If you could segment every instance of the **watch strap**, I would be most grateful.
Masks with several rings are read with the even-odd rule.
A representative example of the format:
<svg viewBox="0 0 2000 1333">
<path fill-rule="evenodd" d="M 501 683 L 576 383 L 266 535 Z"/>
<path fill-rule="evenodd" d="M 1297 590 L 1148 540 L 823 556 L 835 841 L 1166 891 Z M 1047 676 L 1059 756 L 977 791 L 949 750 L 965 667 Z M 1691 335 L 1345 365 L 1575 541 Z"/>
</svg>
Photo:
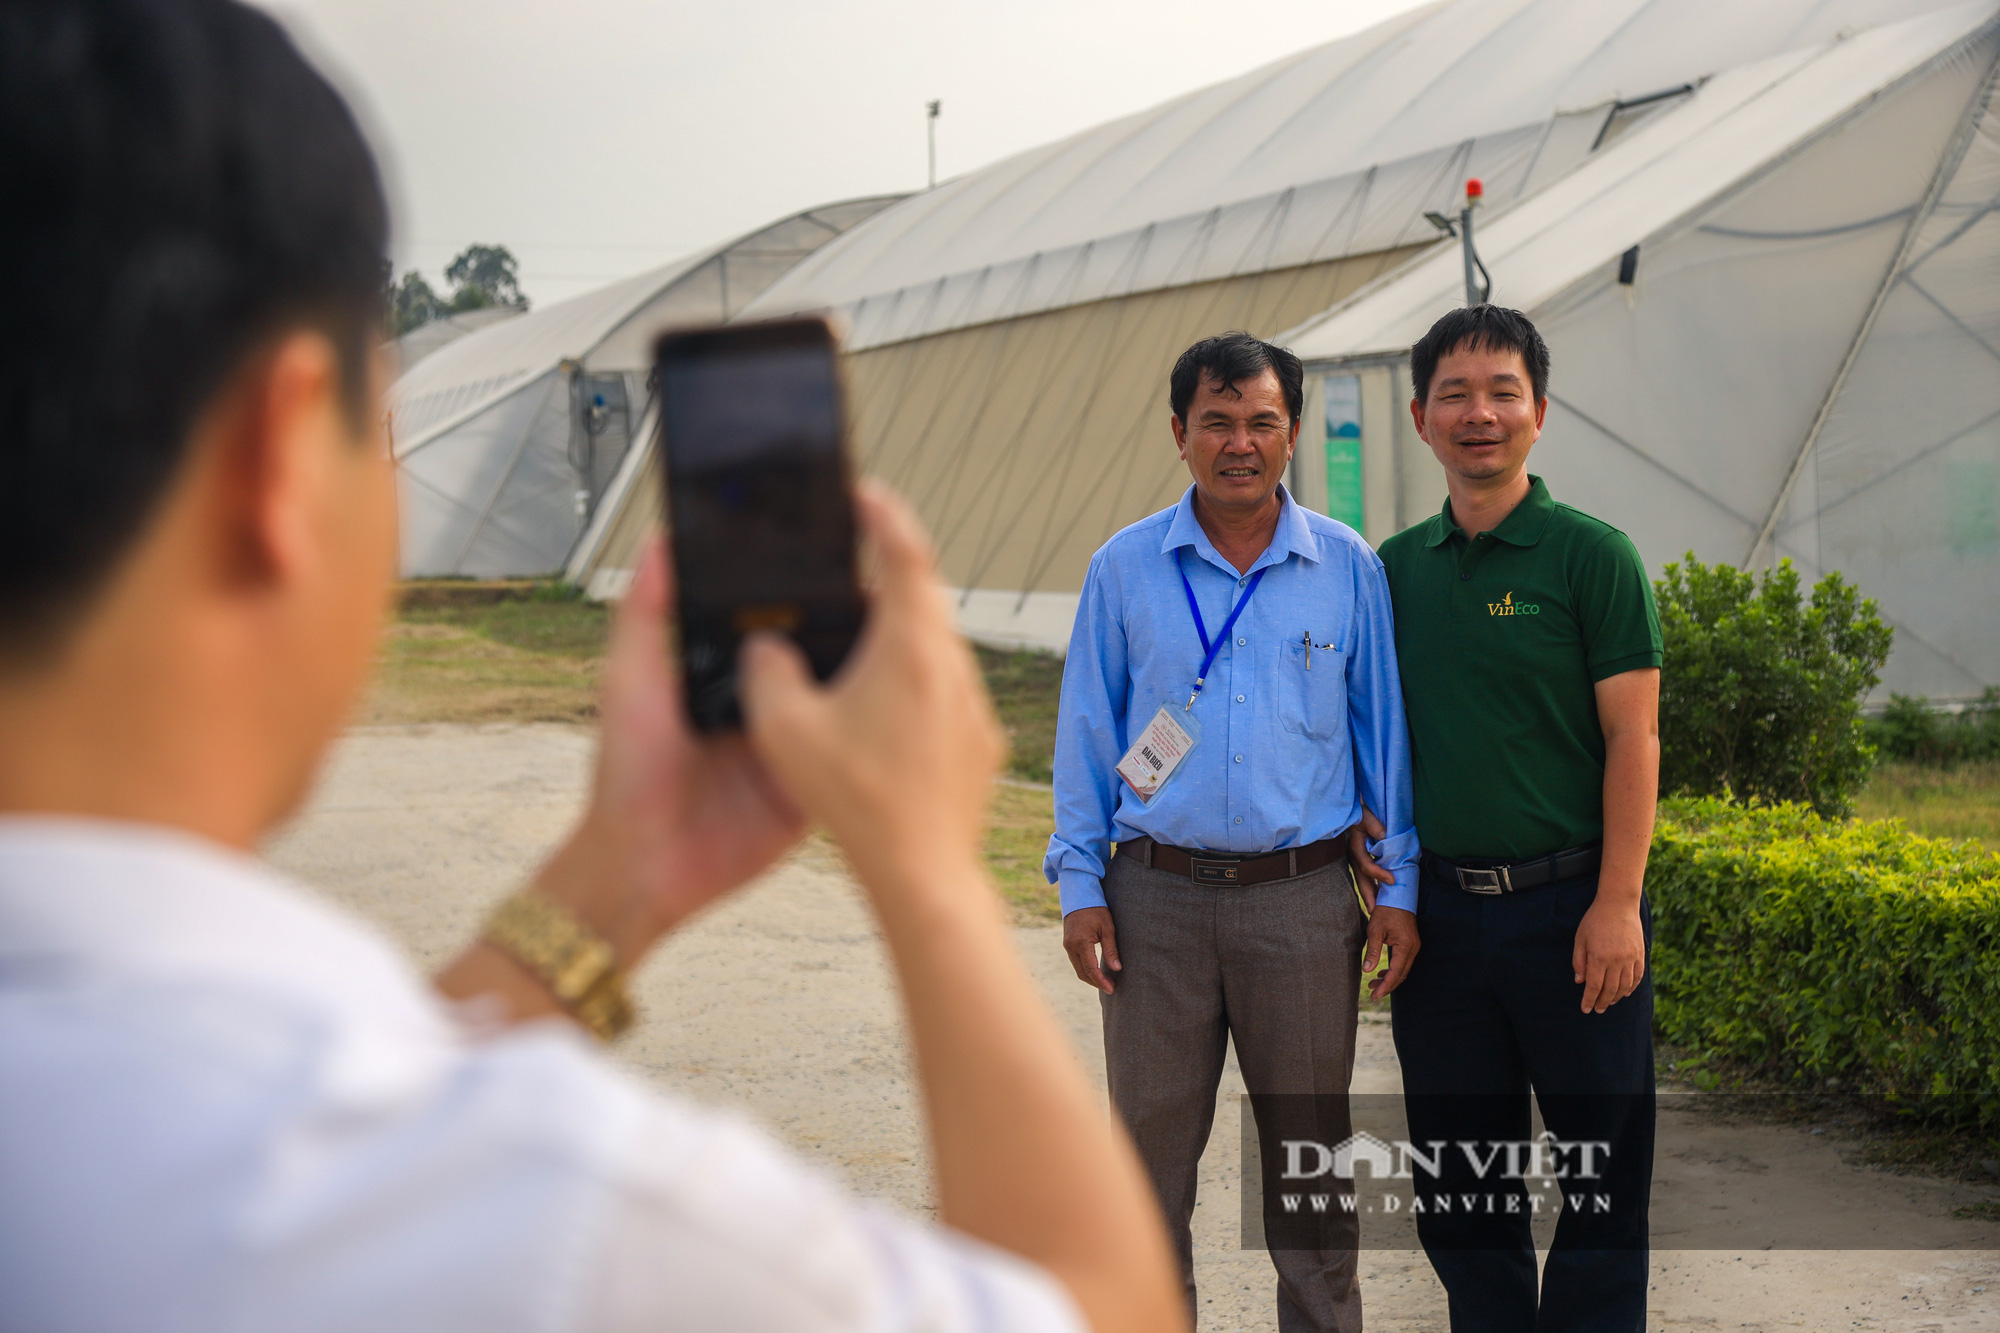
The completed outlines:
<svg viewBox="0 0 2000 1333">
<path fill-rule="evenodd" d="M 488 919 L 481 936 L 539 978 L 563 1008 L 603 1041 L 610 1041 L 632 1025 L 634 1014 L 612 946 L 568 909 L 530 888 L 508 897 Z"/>
</svg>

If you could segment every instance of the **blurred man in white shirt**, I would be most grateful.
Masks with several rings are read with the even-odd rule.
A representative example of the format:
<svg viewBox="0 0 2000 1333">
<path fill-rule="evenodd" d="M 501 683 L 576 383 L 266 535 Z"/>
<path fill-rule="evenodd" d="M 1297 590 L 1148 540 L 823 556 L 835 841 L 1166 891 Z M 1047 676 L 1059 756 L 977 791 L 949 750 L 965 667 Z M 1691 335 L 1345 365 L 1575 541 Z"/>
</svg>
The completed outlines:
<svg viewBox="0 0 2000 1333">
<path fill-rule="evenodd" d="M 587 814 L 534 880 L 432 984 L 414 975 L 390 945 L 256 862 L 249 849 L 299 803 L 366 674 L 394 566 L 395 495 L 374 362 L 387 224 L 374 164 L 344 105 L 267 19 L 228 0 L 0 0 L 0 290 L 0 863 L 0 1330 L 287 1329 L 1169 1330 L 1183 1326 L 1168 1250 L 1142 1175 L 1016 960 L 978 856 L 979 826 L 1002 741 L 907 511 L 883 495 L 860 505 L 883 569 L 866 635 L 840 678 L 822 689 L 787 643 L 754 641 L 744 659 L 747 734 L 711 741 L 690 734 L 666 655 L 667 573 L 655 543 L 618 618 L 605 671 L 604 736 Z M 905 992 L 944 1226 L 925 1226 L 858 1202 L 738 1120 L 659 1097 L 610 1066 L 584 1032 L 617 1029 L 622 976 L 685 917 L 773 863 L 812 819 L 832 830 L 872 899 Z"/>
</svg>

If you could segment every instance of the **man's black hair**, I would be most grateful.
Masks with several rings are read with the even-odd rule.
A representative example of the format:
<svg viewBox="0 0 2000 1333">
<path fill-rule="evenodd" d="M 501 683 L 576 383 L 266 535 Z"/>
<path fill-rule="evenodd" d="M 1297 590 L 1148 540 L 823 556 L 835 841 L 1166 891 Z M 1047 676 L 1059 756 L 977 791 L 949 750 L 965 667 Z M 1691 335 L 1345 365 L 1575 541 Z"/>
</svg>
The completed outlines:
<svg viewBox="0 0 2000 1333">
<path fill-rule="evenodd" d="M 1425 402 L 1439 361 L 1446 355 L 1460 350 L 1511 351 L 1520 354 L 1529 374 L 1534 401 L 1546 399 L 1551 360 L 1545 342 L 1529 318 L 1518 310 L 1487 305 L 1458 308 L 1437 320 L 1411 351 L 1411 373 L 1414 398 L 1419 402 Z"/>
<path fill-rule="evenodd" d="M 1241 396 L 1237 386 L 1242 380 L 1258 378 L 1266 369 L 1276 372 L 1292 422 L 1299 420 L 1303 411 L 1303 363 L 1290 351 L 1241 331 L 1232 331 L 1201 340 L 1187 349 L 1177 360 L 1170 375 L 1170 399 L 1173 415 L 1184 423 L 1194 395 L 1205 381 Z"/>
<path fill-rule="evenodd" d="M 291 326 L 319 328 L 339 347 L 345 404 L 356 428 L 366 423 L 367 359 L 381 329 L 388 213 L 373 157 L 346 105 L 268 16 L 229 0 L 0 0 L 0 279 L 0 657 L 36 652 L 82 612 L 163 498 L 203 411 L 252 353 Z"/>
</svg>

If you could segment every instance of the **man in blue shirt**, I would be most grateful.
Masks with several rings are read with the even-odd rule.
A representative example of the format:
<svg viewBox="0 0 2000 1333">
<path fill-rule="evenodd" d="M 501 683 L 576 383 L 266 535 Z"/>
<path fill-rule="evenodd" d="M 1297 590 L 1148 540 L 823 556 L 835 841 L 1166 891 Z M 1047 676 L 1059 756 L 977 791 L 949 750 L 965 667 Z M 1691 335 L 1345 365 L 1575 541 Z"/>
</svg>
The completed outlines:
<svg viewBox="0 0 2000 1333">
<path fill-rule="evenodd" d="M 1056 826 L 1043 869 L 1061 891 L 1066 948 L 1079 978 L 1100 989 L 1109 1089 L 1158 1191 L 1193 1304 L 1191 1210 L 1230 1037 L 1266 1139 L 1275 1141 L 1265 1099 L 1343 1103 L 1352 1070 L 1364 936 L 1370 972 L 1386 949 L 1390 971 L 1374 988 L 1379 997 L 1399 985 L 1418 949 L 1409 751 L 1383 565 L 1353 529 L 1297 506 L 1280 483 L 1299 433 L 1304 370 L 1291 352 L 1237 332 L 1197 342 L 1171 373 L 1172 431 L 1194 482 L 1178 504 L 1121 531 L 1092 557 L 1065 665 L 1055 760 Z M 1273 1248 L 1281 1329 L 1360 1330 L 1352 1221 L 1323 1228 L 1314 1249 Z M 1367 889 L 1374 911 L 1365 922 L 1346 864 L 1344 833 L 1361 818 L 1362 805 L 1387 813 L 1385 837 L 1367 845 L 1395 881 Z"/>
</svg>

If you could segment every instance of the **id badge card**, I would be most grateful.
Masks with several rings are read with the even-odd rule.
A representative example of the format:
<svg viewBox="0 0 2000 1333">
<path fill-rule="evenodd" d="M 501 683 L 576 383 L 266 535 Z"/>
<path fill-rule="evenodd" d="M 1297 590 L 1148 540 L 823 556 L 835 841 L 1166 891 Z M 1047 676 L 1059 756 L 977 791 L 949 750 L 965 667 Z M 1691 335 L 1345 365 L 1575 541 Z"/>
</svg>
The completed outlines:
<svg viewBox="0 0 2000 1333">
<path fill-rule="evenodd" d="M 1191 710 L 1176 702 L 1163 703 L 1117 765 L 1116 772 L 1143 802 L 1150 802 L 1174 774 L 1199 741 L 1199 725 Z"/>
</svg>

